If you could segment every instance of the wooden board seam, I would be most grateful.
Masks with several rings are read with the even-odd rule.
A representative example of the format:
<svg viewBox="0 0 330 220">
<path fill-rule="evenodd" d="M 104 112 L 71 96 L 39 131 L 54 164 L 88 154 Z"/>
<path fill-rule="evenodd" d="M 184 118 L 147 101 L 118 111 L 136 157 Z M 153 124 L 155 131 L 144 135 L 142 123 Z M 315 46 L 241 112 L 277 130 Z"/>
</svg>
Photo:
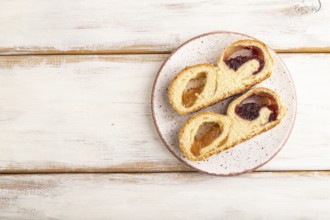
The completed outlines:
<svg viewBox="0 0 330 220">
<path fill-rule="evenodd" d="M 15 56 L 52 56 L 75 55 L 79 56 L 80 55 L 84 56 L 85 55 L 154 55 L 165 54 L 169 54 L 173 51 L 159 51 L 137 50 L 119 50 L 111 51 L 113 50 L 108 51 L 104 50 L 106 51 L 68 51 L 66 52 L 60 51 L 44 52 L 44 51 L 33 53 L 21 53 L 17 54 L 13 53 L 4 54 L 0 54 L 0 57 Z M 303 53 L 330 53 L 330 47 L 326 47 L 324 48 L 300 48 L 278 49 L 274 49 L 275 52 L 280 53 L 298 53 L 296 54 Z"/>
<path fill-rule="evenodd" d="M 4 172 L 0 172 L 0 176 L 9 175 L 51 175 L 72 174 L 87 174 L 85 175 L 92 174 L 157 174 L 184 173 L 194 173 L 204 175 L 208 175 L 206 174 L 195 171 L 188 171 L 190 170 L 184 171 L 180 170 L 176 171 L 117 171 L 108 171 L 110 172 L 103 171 L 99 171 L 95 170 L 93 171 L 76 171 L 78 172 L 70 171 L 59 171 L 51 172 L 43 171 L 45 172 L 37 171 L 33 171 L 25 172 L 15 171 L 11 172 L 9 171 Z M 266 173 L 287 174 L 300 174 L 321 173 L 326 175 L 330 175 L 330 170 L 259 170 L 261 171 L 257 170 L 252 172 L 247 173 L 247 174 L 256 173 L 261 173 L 259 174 Z M 216 176 L 214 175 L 209 175 L 212 176 Z"/>
</svg>

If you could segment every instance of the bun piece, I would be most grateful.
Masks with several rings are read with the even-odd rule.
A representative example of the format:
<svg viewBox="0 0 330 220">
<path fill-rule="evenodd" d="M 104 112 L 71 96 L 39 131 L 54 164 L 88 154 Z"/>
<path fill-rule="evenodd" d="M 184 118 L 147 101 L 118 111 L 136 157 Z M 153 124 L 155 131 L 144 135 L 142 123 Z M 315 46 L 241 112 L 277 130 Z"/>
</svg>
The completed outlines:
<svg viewBox="0 0 330 220">
<path fill-rule="evenodd" d="M 241 40 L 232 44 L 225 49 L 217 63 L 217 67 L 210 64 L 200 64 L 188 67 L 182 70 L 172 81 L 168 90 L 168 96 L 171 104 L 178 114 L 186 114 L 194 112 L 198 110 L 216 103 L 233 95 L 238 94 L 248 89 L 266 79 L 270 77 L 273 69 L 273 60 L 266 45 L 256 40 Z"/>
<path fill-rule="evenodd" d="M 271 129 L 280 123 L 280 122 L 285 115 L 285 109 L 282 105 L 279 96 L 272 90 L 265 88 L 255 88 L 247 92 L 230 103 L 228 107 L 226 115 L 209 112 L 202 112 L 190 118 L 182 127 L 179 135 L 180 147 L 185 156 L 192 161 L 200 161 L 245 141 L 255 136 Z"/>
</svg>

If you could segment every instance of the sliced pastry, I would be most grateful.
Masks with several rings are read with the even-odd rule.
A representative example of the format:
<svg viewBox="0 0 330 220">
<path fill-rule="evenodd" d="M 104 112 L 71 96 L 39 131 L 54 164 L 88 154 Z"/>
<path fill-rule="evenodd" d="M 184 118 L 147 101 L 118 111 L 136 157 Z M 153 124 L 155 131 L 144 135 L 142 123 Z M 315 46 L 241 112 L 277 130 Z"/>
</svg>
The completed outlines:
<svg viewBox="0 0 330 220">
<path fill-rule="evenodd" d="M 261 42 L 254 40 L 241 40 L 232 44 L 225 49 L 218 61 L 217 65 L 219 69 L 219 73 L 217 78 L 218 82 L 217 96 L 221 100 L 230 96 L 241 93 L 255 85 L 270 77 L 272 73 L 273 67 L 273 60 L 268 49 L 266 45 Z"/>
<path fill-rule="evenodd" d="M 202 64 L 188 67 L 181 71 L 172 81 L 168 90 L 168 94 L 170 102 L 175 110 L 180 114 L 186 114 L 191 113 L 200 109 L 206 107 L 231 96 L 242 92 L 260 82 L 271 76 L 273 65 L 273 60 L 266 45 L 256 40 L 241 40 L 232 44 L 225 49 L 216 66 L 209 64 Z"/>
<path fill-rule="evenodd" d="M 180 131 L 179 137 L 180 143 L 180 147 L 187 158 L 194 161 L 202 160 L 216 153 L 221 151 L 220 147 L 224 145 L 227 141 L 228 135 L 230 131 L 231 125 L 231 121 L 226 115 L 218 114 L 210 112 L 203 112 L 194 116 L 187 121 L 183 126 Z"/>
<path fill-rule="evenodd" d="M 256 88 L 247 92 L 230 103 L 227 110 L 227 115 L 205 112 L 197 114 L 191 118 L 182 126 L 179 137 L 180 143 L 180 147 L 187 158 L 194 161 L 203 160 L 211 156 L 245 141 L 276 126 L 281 121 L 285 114 L 285 109 L 282 105 L 278 95 L 271 90 L 264 88 Z M 202 129 L 205 124 L 209 126 L 208 129 Z"/>
<path fill-rule="evenodd" d="M 214 96 L 217 90 L 217 84 L 218 68 L 217 68 L 210 64 L 201 64 L 189 67 L 182 70 L 174 79 L 169 87 L 168 94 L 170 102 L 175 110 L 180 114 L 185 114 L 193 112 L 207 106 Z"/>
</svg>

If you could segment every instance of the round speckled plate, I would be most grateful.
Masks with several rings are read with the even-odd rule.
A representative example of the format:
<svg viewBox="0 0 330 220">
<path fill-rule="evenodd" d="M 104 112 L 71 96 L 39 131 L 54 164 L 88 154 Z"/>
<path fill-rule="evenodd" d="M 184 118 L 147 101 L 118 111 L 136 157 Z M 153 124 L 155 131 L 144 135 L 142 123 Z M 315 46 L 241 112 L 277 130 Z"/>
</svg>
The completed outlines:
<svg viewBox="0 0 330 220">
<path fill-rule="evenodd" d="M 152 114 L 156 128 L 162 140 L 169 150 L 179 159 L 191 167 L 206 173 L 218 175 L 236 175 L 251 171 L 265 164 L 277 154 L 284 145 L 290 134 L 294 124 L 296 112 L 296 95 L 294 85 L 290 73 L 284 64 L 274 51 L 271 51 L 275 62 L 272 77 L 257 85 L 272 89 L 280 95 L 283 105 L 287 107 L 287 111 L 286 115 L 278 126 L 249 140 L 235 146 L 218 154 L 211 156 L 207 160 L 196 162 L 188 160 L 181 151 L 178 138 L 180 129 L 187 119 L 199 112 L 208 111 L 225 114 L 228 104 L 233 98 L 227 99 L 214 105 L 191 114 L 182 116 L 175 112 L 169 102 L 167 94 L 167 89 L 171 81 L 178 72 L 187 66 L 203 63 L 208 63 L 215 64 L 218 59 L 225 48 L 235 41 L 243 39 L 250 39 L 253 38 L 242 34 L 229 32 L 215 32 L 202 35 L 194 38 L 188 41 L 175 50 L 163 64 L 158 73 L 155 80 L 152 93 Z"/>
</svg>

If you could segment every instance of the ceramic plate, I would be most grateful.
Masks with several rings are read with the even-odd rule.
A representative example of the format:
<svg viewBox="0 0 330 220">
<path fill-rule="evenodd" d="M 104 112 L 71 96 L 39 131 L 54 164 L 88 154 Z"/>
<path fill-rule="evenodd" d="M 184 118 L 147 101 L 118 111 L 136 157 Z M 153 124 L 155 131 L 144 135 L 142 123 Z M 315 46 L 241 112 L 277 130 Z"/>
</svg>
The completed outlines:
<svg viewBox="0 0 330 220">
<path fill-rule="evenodd" d="M 296 112 L 296 95 L 293 80 L 288 70 L 282 61 L 272 49 L 271 53 L 274 58 L 274 67 L 272 76 L 268 79 L 257 85 L 256 87 L 266 87 L 272 89 L 280 95 L 282 103 L 287 109 L 286 115 L 278 126 L 249 140 L 235 146 L 218 154 L 214 155 L 203 161 L 196 162 L 188 160 L 183 154 L 179 146 L 179 132 L 182 125 L 192 116 L 200 112 L 208 111 L 225 114 L 228 104 L 233 98 L 229 98 L 214 105 L 191 114 L 182 116 L 175 112 L 169 102 L 167 94 L 167 89 L 171 81 L 179 71 L 188 66 L 203 63 L 208 63 L 215 64 L 226 47 L 237 40 L 254 38 L 239 33 L 223 32 L 216 32 L 202 35 L 194 38 L 188 41 L 175 50 L 160 68 L 155 80 L 152 93 L 152 114 L 156 128 L 162 140 L 169 150 L 179 159 L 191 167 L 206 173 L 218 175 L 236 175 L 251 171 L 265 164 L 277 154 L 284 145 L 290 134 L 294 124 Z"/>
</svg>

